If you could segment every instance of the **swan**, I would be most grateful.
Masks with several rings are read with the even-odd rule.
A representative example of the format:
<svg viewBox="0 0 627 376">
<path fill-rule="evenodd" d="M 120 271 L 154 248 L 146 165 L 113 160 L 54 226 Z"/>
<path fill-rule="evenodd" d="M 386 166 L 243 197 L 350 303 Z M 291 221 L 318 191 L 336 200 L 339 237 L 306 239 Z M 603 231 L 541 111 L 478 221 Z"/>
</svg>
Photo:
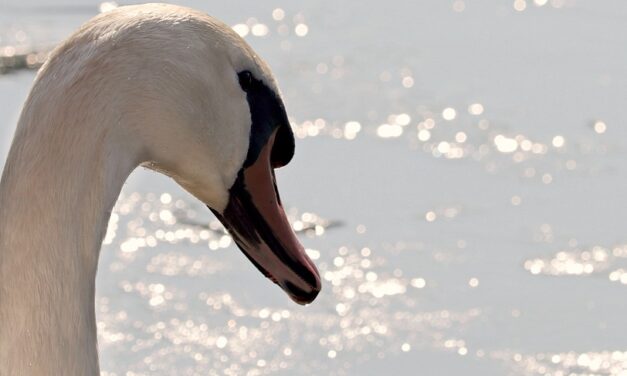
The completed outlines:
<svg viewBox="0 0 627 376">
<path fill-rule="evenodd" d="M 168 176 L 210 208 L 229 231 L 239 248 L 261 272 L 280 286 L 298 304 L 312 303 L 320 290 L 320 274 L 299 243 L 286 218 L 275 183 L 274 169 L 286 165 L 294 154 L 294 139 L 276 82 L 267 64 L 228 26 L 207 15 L 190 9 L 162 3 L 122 7 L 93 18 L 53 51 L 38 73 L 22 111 L 0 182 L 0 375 L 99 375 L 94 296 L 98 257 L 110 215 L 126 178 L 140 164 Z"/>
</svg>

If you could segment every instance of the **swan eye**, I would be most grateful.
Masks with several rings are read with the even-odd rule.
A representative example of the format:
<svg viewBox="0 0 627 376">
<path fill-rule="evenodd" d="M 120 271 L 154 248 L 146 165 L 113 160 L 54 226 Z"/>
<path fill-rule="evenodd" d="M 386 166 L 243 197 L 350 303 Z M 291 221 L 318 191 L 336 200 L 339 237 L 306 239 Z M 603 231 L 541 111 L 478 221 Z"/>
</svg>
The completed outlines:
<svg viewBox="0 0 627 376">
<path fill-rule="evenodd" d="M 239 82 L 241 87 L 244 91 L 248 91 L 252 86 L 253 82 L 253 77 L 251 72 L 249 71 L 243 71 L 238 74 Z"/>
</svg>

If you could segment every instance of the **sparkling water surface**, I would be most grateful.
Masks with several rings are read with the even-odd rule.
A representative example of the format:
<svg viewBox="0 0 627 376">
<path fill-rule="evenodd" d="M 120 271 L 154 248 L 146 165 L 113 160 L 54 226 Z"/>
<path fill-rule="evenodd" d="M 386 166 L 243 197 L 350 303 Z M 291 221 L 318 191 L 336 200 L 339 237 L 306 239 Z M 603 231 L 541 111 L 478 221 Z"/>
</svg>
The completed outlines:
<svg viewBox="0 0 627 376">
<path fill-rule="evenodd" d="M 248 262 L 208 210 L 166 177 L 139 169 L 131 175 L 116 206 L 100 257 L 96 304 L 103 375 L 272 374 L 297 375 L 461 374 L 482 375 L 627 375 L 627 242 L 625 214 L 627 207 L 627 112 L 624 102 L 627 97 L 627 3 L 618 0 L 414 1 L 378 2 L 372 0 L 329 2 L 179 2 L 205 11 L 227 22 L 269 62 L 279 82 L 298 142 L 294 161 L 277 172 L 280 190 L 294 228 L 323 275 L 323 290 L 316 302 L 306 307 L 297 306 Z M 0 57 L 9 46 L 29 52 L 48 49 L 106 5 L 83 0 L 66 6 L 52 2 L 4 0 L 0 5 Z M 0 76 L 0 160 L 4 161 L 22 104 L 34 77 L 33 71 L 16 70 Z"/>
</svg>

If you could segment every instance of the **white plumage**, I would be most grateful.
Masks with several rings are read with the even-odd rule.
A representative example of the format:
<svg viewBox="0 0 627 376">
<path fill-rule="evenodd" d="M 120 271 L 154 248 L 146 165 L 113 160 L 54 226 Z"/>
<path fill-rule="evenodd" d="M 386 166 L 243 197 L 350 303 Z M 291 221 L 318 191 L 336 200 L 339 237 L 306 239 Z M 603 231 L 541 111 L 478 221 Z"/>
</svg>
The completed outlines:
<svg viewBox="0 0 627 376">
<path fill-rule="evenodd" d="M 226 206 L 230 188 L 246 156 L 252 117 L 238 81 L 237 72 L 247 69 L 274 91 L 279 92 L 268 67 L 230 27 L 208 16 L 190 9 L 161 4 L 117 8 L 92 19 L 54 51 L 39 73 L 23 110 L 0 184 L 0 375 L 99 375 L 94 304 L 95 279 L 99 252 L 111 210 L 128 175 L 140 164 L 164 172 L 205 203 L 218 210 Z"/>
</svg>

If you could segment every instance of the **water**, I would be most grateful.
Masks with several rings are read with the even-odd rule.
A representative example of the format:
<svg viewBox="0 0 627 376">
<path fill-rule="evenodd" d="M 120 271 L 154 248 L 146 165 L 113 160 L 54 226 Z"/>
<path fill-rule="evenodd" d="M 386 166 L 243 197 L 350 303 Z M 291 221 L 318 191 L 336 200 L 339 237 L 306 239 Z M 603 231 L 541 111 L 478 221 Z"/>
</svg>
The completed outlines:
<svg viewBox="0 0 627 376">
<path fill-rule="evenodd" d="M 312 228 L 299 236 L 323 273 L 323 290 L 315 304 L 300 308 L 257 272 L 220 230 L 211 214 L 167 178 L 140 169 L 131 176 L 117 205 L 100 260 L 97 299 L 102 374 L 342 374 L 607 375 L 627 375 L 627 302 L 627 239 L 624 233 L 627 182 L 624 99 L 627 95 L 626 4 L 620 1 L 432 1 L 305 3 L 181 2 L 208 12 L 232 24 L 269 63 L 278 78 L 298 139 L 294 162 L 278 172 L 279 186 L 295 227 Z M 22 29 L 33 44 L 43 45 L 61 38 L 96 12 L 99 4 L 83 1 L 81 7 L 58 8 L 50 3 L 6 1 L 0 5 L 0 35 L 6 43 Z M 4 160 L 21 105 L 34 76 L 30 71 L 0 76 L 0 158 Z"/>
</svg>

